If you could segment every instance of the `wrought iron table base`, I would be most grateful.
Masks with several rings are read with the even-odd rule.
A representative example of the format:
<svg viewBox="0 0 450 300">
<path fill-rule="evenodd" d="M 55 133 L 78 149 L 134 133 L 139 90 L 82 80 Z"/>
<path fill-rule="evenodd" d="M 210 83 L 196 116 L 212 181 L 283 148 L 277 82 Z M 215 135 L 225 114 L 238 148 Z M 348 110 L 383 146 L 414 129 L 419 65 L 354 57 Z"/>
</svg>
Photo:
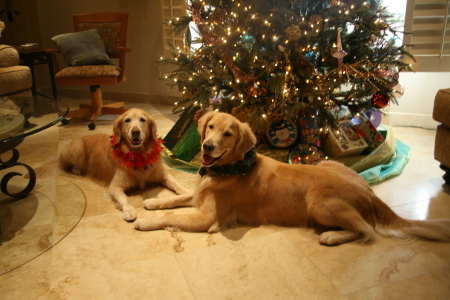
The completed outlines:
<svg viewBox="0 0 450 300">
<path fill-rule="evenodd" d="M 11 179 L 16 176 L 22 176 L 22 174 L 17 172 L 10 172 L 3 176 L 0 183 L 0 187 L 2 192 L 7 195 L 11 197 L 19 199 L 24 197 L 30 193 L 33 189 L 35 185 L 36 181 L 36 175 L 33 169 L 29 166 L 25 164 L 18 162 L 19 156 L 19 151 L 14 148 L 9 151 L 12 151 L 12 156 L 9 160 L 4 162 L 0 159 L 0 170 L 4 170 L 16 166 L 22 166 L 26 168 L 29 174 L 29 181 L 27 185 L 24 189 L 19 192 L 15 193 L 9 193 L 7 186 L 10 180 Z"/>
</svg>

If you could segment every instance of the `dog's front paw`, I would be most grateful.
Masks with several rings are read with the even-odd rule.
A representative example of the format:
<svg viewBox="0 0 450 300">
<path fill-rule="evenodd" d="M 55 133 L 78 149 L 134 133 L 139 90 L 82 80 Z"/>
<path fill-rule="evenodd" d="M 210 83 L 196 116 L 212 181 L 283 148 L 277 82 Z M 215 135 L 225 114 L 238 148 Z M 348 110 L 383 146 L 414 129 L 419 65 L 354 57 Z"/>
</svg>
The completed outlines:
<svg viewBox="0 0 450 300">
<path fill-rule="evenodd" d="M 217 222 L 212 225 L 211 226 L 208 230 L 208 233 L 216 233 L 220 231 L 221 230 L 218 222 Z"/>
<path fill-rule="evenodd" d="M 123 213 L 123 217 L 125 221 L 131 222 L 137 219 L 137 214 L 135 208 L 131 205 L 127 204 L 125 205 L 124 205 L 122 209 Z"/>
<path fill-rule="evenodd" d="M 157 219 L 145 218 L 140 218 L 142 219 L 137 219 L 134 223 L 135 229 L 143 231 L 149 231 L 154 230 L 161 229 L 156 220 Z"/>
</svg>

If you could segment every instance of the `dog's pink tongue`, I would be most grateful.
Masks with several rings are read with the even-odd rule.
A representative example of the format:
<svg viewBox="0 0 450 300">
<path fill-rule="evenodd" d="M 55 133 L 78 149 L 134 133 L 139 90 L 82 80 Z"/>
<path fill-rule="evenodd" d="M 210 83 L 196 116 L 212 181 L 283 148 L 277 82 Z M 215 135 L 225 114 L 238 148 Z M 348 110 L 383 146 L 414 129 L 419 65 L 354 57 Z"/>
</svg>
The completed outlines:
<svg viewBox="0 0 450 300">
<path fill-rule="evenodd" d="M 205 165 L 209 165 L 214 159 L 214 158 L 206 154 L 205 153 L 202 157 L 202 163 Z"/>
</svg>

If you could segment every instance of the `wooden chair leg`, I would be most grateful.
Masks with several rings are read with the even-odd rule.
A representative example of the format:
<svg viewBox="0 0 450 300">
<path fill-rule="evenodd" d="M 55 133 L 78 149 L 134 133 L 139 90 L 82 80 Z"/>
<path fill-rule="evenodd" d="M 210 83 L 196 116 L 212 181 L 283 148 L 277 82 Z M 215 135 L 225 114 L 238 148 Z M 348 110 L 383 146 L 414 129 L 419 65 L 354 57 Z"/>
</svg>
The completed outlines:
<svg viewBox="0 0 450 300">
<path fill-rule="evenodd" d="M 95 123 L 98 117 L 102 115 L 106 115 L 110 114 L 115 115 L 119 115 L 123 113 L 129 109 L 122 107 L 126 104 L 124 102 L 120 102 L 103 105 L 102 92 L 100 86 L 94 86 L 90 86 L 91 98 L 91 104 L 80 104 L 80 109 L 78 110 L 70 111 L 66 117 L 68 118 L 73 117 L 90 116 L 90 123 L 88 126 L 91 130 L 95 129 Z"/>
<path fill-rule="evenodd" d="M 101 110 L 103 106 L 102 94 L 101 87 L 99 86 L 92 86 L 90 87 L 91 97 L 92 107 L 93 111 L 93 115 L 99 116 L 100 114 L 101 116 Z M 91 124 L 92 122 L 92 117 L 91 119 Z M 95 119 L 94 122 L 95 124 Z"/>
<path fill-rule="evenodd" d="M 115 102 L 117 103 L 105 104 L 103 107 L 121 108 L 126 104 L 123 102 Z"/>
</svg>

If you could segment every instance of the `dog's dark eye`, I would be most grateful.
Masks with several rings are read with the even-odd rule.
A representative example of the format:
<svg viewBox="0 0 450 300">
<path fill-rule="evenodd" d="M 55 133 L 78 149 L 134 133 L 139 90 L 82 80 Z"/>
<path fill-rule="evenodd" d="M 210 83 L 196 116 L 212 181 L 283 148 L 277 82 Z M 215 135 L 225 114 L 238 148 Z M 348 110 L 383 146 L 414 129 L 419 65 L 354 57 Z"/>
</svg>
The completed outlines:
<svg viewBox="0 0 450 300">
<path fill-rule="evenodd" d="M 131 119 L 129 118 L 127 118 L 123 121 L 127 123 L 131 121 Z"/>
<path fill-rule="evenodd" d="M 232 135 L 230 132 L 226 132 L 225 134 L 224 132 L 224 136 L 229 137 L 233 136 Z"/>
<path fill-rule="evenodd" d="M 146 122 L 146 119 L 142 118 L 140 118 L 140 122 Z"/>
<path fill-rule="evenodd" d="M 209 125 L 209 129 L 213 129 L 215 127 L 213 125 Z"/>
</svg>

